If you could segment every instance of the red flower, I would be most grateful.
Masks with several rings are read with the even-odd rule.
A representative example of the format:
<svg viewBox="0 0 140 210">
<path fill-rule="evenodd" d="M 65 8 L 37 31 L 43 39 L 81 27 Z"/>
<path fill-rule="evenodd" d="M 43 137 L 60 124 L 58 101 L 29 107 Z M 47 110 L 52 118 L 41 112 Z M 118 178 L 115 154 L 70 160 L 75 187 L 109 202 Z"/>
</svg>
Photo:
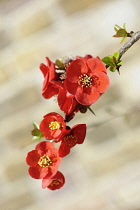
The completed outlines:
<svg viewBox="0 0 140 210">
<path fill-rule="evenodd" d="M 89 60 L 87 56 L 87 59 L 83 58 L 74 60 L 68 67 L 67 69 L 65 82 L 65 86 L 68 92 L 74 95 L 76 99 L 80 104 L 85 105 L 90 105 L 97 101 L 101 94 L 106 91 L 109 85 L 109 79 L 106 73 L 106 69 L 103 63 L 98 57 L 94 58 L 89 58 Z"/>
<path fill-rule="evenodd" d="M 59 155 L 60 157 L 64 157 L 70 153 L 70 149 L 76 145 L 77 144 L 82 144 L 85 138 L 86 132 L 86 124 L 80 124 L 73 126 L 72 129 L 68 130 L 66 130 L 66 132 L 60 136 L 59 141 L 62 141 L 60 146 L 59 149 Z"/>
<path fill-rule="evenodd" d="M 76 56 L 76 59 L 82 59 L 87 60 L 91 58 L 94 58 L 90 55 L 88 54 L 83 57 L 79 56 Z"/>
<path fill-rule="evenodd" d="M 59 91 L 58 96 L 58 104 L 61 110 L 65 112 L 66 114 L 67 115 L 68 115 L 74 112 L 78 103 L 73 95 L 66 91 L 67 90 L 63 88 L 62 90 L 62 87 Z"/>
<path fill-rule="evenodd" d="M 40 126 L 40 130 L 43 134 L 46 139 L 49 140 L 55 139 L 59 138 L 59 137 L 64 130 L 65 132 L 66 124 L 64 121 L 64 118 L 60 115 L 58 113 L 52 112 L 44 116 L 44 119 L 41 121 Z"/>
<path fill-rule="evenodd" d="M 57 76 L 55 70 L 55 66 L 53 62 L 47 57 L 46 56 L 47 67 L 45 64 L 41 63 L 40 65 L 40 69 L 42 72 L 44 76 L 44 80 L 42 90 L 42 96 L 47 99 L 51 98 L 53 95 L 58 94 L 59 89 L 55 85 L 50 82 Z"/>
<path fill-rule="evenodd" d="M 28 171 L 30 176 L 33 178 L 38 179 L 47 178 L 51 177 L 55 175 L 58 169 L 59 164 L 61 163 L 61 159 L 58 154 L 58 150 L 55 148 L 53 143 L 44 141 L 38 144 L 37 145 L 35 149 L 35 150 L 30 151 L 27 155 L 26 160 L 27 163 L 30 167 Z"/>
<path fill-rule="evenodd" d="M 51 178 L 47 178 L 49 179 L 43 178 L 42 181 L 42 188 L 46 188 L 46 187 L 51 190 L 53 190 L 60 189 L 65 183 L 65 178 L 63 174 L 61 172 L 57 171 L 57 173 Z"/>
</svg>

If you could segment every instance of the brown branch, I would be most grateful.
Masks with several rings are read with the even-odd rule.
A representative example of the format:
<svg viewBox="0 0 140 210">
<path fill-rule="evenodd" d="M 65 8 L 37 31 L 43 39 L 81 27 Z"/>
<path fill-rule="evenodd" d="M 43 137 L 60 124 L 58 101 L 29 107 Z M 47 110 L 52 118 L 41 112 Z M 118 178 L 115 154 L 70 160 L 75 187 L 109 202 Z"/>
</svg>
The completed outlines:
<svg viewBox="0 0 140 210">
<path fill-rule="evenodd" d="M 136 42 L 140 39 L 140 31 L 136 32 L 132 37 L 133 38 L 129 38 L 131 39 L 121 48 L 120 49 L 118 52 L 120 52 L 119 60 L 127 50 Z"/>
</svg>

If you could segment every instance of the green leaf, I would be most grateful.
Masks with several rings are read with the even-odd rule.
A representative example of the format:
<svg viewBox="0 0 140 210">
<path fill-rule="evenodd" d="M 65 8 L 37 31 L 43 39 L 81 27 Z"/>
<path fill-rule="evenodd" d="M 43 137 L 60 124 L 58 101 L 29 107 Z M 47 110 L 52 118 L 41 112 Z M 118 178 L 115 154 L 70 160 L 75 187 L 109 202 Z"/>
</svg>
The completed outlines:
<svg viewBox="0 0 140 210">
<path fill-rule="evenodd" d="M 40 134 L 36 135 L 33 136 L 32 140 L 40 140 L 43 136 L 43 135 L 40 131 Z"/>
<path fill-rule="evenodd" d="M 124 41 L 126 41 L 127 36 L 126 36 L 122 37 L 122 38 L 120 42 L 121 43 Z"/>
<path fill-rule="evenodd" d="M 109 70 L 113 72 L 117 71 L 116 70 L 116 67 L 110 67 Z"/>
<path fill-rule="evenodd" d="M 33 122 L 33 125 L 35 129 L 39 129 L 39 125 L 35 122 Z"/>
<path fill-rule="evenodd" d="M 119 66 L 124 62 L 121 61 L 120 60 L 117 64 L 117 66 Z"/>
<path fill-rule="evenodd" d="M 120 29 L 121 29 L 121 27 L 117 25 L 116 26 L 115 24 L 114 29 L 116 32 Z"/>
<path fill-rule="evenodd" d="M 35 141 L 36 140 L 40 140 L 40 137 L 36 136 L 33 136 L 32 140 Z"/>
<path fill-rule="evenodd" d="M 37 123 L 35 121 L 33 124 L 34 128 L 31 132 L 31 133 L 33 136 L 32 140 L 38 140 L 42 138 L 43 136 L 42 132 L 39 130 L 39 127 Z"/>
<path fill-rule="evenodd" d="M 114 66 L 114 65 L 111 58 L 108 56 L 106 58 L 105 56 L 102 60 L 105 64 L 110 66 Z"/>
<path fill-rule="evenodd" d="M 115 57 L 113 55 L 112 60 L 115 67 L 117 62 Z"/>
<path fill-rule="evenodd" d="M 39 129 L 36 129 L 32 130 L 32 135 L 35 136 L 39 136 L 41 132 L 40 131 Z"/>
<path fill-rule="evenodd" d="M 127 36 L 127 33 L 125 29 L 119 29 L 116 34 L 116 35 L 113 36 L 115 37 L 122 37 Z"/>
<path fill-rule="evenodd" d="M 115 56 L 116 61 L 118 61 L 120 54 L 119 52 L 115 52 L 113 55 L 114 58 Z"/>
<path fill-rule="evenodd" d="M 125 24 L 124 22 L 123 27 L 126 31 L 126 23 Z"/>
</svg>

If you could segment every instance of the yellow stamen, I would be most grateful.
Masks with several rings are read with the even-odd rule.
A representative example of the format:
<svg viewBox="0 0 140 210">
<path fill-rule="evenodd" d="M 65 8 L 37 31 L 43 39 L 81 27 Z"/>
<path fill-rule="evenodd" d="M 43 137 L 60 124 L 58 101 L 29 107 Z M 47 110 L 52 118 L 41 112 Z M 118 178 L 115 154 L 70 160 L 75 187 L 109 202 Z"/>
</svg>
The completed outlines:
<svg viewBox="0 0 140 210">
<path fill-rule="evenodd" d="M 40 158 L 38 162 L 38 164 L 42 167 L 47 167 L 52 164 L 52 162 L 50 158 L 45 154 L 41 157 Z"/>
<path fill-rule="evenodd" d="M 64 140 L 67 146 L 71 146 L 75 144 L 78 140 L 79 139 L 75 136 L 71 135 L 68 135 L 64 137 Z"/>
<path fill-rule="evenodd" d="M 51 184 L 50 185 L 50 186 L 59 185 L 61 183 L 57 180 L 53 180 Z"/>
<path fill-rule="evenodd" d="M 53 121 L 55 122 L 51 122 L 49 125 L 49 128 L 52 130 L 60 129 L 61 127 L 61 123 L 57 121 Z"/>
<path fill-rule="evenodd" d="M 82 86 L 83 87 L 87 87 L 85 88 L 92 86 L 92 78 L 89 76 L 85 74 L 84 74 L 80 76 L 79 77 L 78 84 Z"/>
</svg>

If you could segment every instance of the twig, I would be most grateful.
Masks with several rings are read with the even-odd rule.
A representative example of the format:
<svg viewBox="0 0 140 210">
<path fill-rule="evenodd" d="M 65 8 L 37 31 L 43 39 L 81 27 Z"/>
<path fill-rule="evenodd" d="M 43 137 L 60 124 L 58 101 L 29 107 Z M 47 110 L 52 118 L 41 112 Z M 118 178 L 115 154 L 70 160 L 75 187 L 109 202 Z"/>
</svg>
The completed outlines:
<svg viewBox="0 0 140 210">
<path fill-rule="evenodd" d="M 125 45 L 121 48 L 120 48 L 119 52 L 120 52 L 119 60 L 127 50 L 136 42 L 140 39 L 140 31 L 139 31 L 135 33 Z"/>
</svg>

